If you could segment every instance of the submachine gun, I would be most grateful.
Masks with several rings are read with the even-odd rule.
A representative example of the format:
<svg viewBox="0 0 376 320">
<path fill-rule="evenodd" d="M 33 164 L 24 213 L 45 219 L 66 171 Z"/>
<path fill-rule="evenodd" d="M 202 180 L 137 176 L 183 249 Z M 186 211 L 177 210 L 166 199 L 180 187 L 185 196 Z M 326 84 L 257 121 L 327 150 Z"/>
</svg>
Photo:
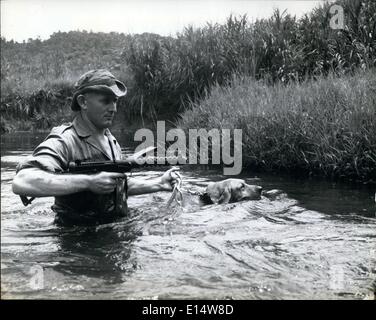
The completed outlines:
<svg viewBox="0 0 376 320">
<path fill-rule="evenodd" d="M 101 172 L 126 173 L 130 172 L 133 170 L 148 167 L 161 167 L 168 166 L 172 163 L 179 164 L 179 160 L 183 158 L 175 157 L 150 157 L 140 158 L 140 156 L 154 149 L 154 147 L 149 147 L 131 156 L 124 160 L 102 161 L 92 161 L 78 160 L 70 162 L 67 169 L 59 174 L 93 174 Z M 28 206 L 36 198 L 34 197 L 29 198 L 25 196 L 20 196 L 21 199 L 24 206 Z M 124 190 L 127 196 L 127 179 L 124 179 L 125 183 Z"/>
</svg>

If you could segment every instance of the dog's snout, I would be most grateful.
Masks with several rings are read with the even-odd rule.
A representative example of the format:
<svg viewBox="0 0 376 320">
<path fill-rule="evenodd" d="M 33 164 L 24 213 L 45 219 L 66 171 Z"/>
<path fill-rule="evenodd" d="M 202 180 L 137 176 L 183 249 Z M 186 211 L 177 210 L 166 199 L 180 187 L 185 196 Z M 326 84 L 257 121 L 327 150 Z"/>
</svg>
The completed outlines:
<svg viewBox="0 0 376 320">
<path fill-rule="evenodd" d="M 263 189 L 261 186 L 256 186 L 256 190 L 261 193 Z"/>
</svg>

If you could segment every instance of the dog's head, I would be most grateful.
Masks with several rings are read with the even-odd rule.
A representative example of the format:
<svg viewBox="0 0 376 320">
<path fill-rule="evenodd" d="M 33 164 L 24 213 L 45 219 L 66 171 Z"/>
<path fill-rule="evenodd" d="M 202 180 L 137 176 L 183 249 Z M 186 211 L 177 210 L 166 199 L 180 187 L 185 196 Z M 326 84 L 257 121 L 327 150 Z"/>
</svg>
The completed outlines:
<svg viewBox="0 0 376 320">
<path fill-rule="evenodd" d="M 216 204 L 235 202 L 243 200 L 257 200 L 261 199 L 262 187 L 254 185 L 247 184 L 244 180 L 240 179 L 228 179 L 218 182 L 213 182 L 208 185 L 206 192 L 209 196 L 212 202 Z"/>
</svg>

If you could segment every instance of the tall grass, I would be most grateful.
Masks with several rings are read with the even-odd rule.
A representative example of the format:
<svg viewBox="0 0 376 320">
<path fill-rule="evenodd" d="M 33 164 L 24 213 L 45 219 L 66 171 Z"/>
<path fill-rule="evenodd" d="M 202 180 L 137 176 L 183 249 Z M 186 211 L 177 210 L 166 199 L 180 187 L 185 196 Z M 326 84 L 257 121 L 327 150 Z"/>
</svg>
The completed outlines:
<svg viewBox="0 0 376 320">
<path fill-rule="evenodd" d="M 376 66 L 376 2 L 372 0 L 341 0 L 336 2 L 344 7 L 346 25 L 343 30 L 333 30 L 330 26 L 331 15 L 329 10 L 332 3 L 321 6 L 299 19 L 286 13 L 276 10 L 270 18 L 250 22 L 246 16 L 238 17 L 230 16 L 224 24 L 209 24 L 201 28 L 187 27 L 174 38 L 149 37 L 142 39 L 130 39 L 130 44 L 123 52 L 124 61 L 129 65 L 134 77 L 133 85 L 137 88 L 130 107 L 138 109 L 143 103 L 158 113 L 181 111 L 188 100 L 196 100 L 203 97 L 213 84 L 225 84 L 234 73 L 265 79 L 270 83 L 278 81 L 285 83 L 293 81 L 302 81 L 307 78 L 314 78 L 333 73 L 340 75 L 352 72 L 358 68 L 365 69 Z"/>
<path fill-rule="evenodd" d="M 269 18 L 250 22 L 246 16 L 238 17 L 230 16 L 224 24 L 209 24 L 200 28 L 188 27 L 174 37 L 164 37 L 153 34 L 132 35 L 79 32 L 57 33 L 44 42 L 37 39 L 23 43 L 1 40 L 1 111 L 5 117 L 0 130 L 9 130 L 3 124 L 27 118 L 31 124 L 35 121 L 35 128 L 53 125 L 60 121 L 61 115 L 53 116 L 54 110 L 65 107 L 65 99 L 56 99 L 52 103 L 50 98 L 65 92 L 64 98 L 72 92 L 72 85 L 80 74 L 92 68 L 107 68 L 126 83 L 129 90 L 126 98 L 119 102 L 119 111 L 128 117 L 137 116 L 154 119 L 162 115 L 177 116 L 191 102 L 204 98 L 214 84 L 227 85 L 234 73 L 258 79 L 263 79 L 270 84 L 280 82 L 285 84 L 303 81 L 308 78 L 319 78 L 328 74 L 342 75 L 361 69 L 365 70 L 376 66 L 376 2 L 372 0 L 337 0 L 345 9 L 345 28 L 341 30 L 331 30 L 329 4 L 325 4 L 299 19 L 284 12 L 277 11 Z M 53 118 L 45 122 L 43 113 Z"/>
<path fill-rule="evenodd" d="M 327 177 L 376 183 L 376 76 L 374 70 L 365 73 L 360 72 L 355 75 L 339 77 L 332 75 L 315 81 L 311 80 L 298 83 L 267 85 L 264 80 L 256 81 L 252 77 L 236 76 L 228 87 L 215 86 L 208 97 L 199 103 L 192 104 L 181 116 L 179 126 L 183 128 L 222 128 L 243 130 L 243 166 L 270 171 L 281 171 L 319 175 Z"/>
<path fill-rule="evenodd" d="M 51 81 L 47 87 L 32 91 L 28 95 L 16 90 L 10 94 L 2 95 L 1 108 L 1 125 L 2 131 L 27 130 L 39 129 L 43 130 L 50 128 L 58 123 L 67 122 L 71 120 L 70 105 L 70 97 L 73 93 L 71 83 L 64 81 Z"/>
</svg>

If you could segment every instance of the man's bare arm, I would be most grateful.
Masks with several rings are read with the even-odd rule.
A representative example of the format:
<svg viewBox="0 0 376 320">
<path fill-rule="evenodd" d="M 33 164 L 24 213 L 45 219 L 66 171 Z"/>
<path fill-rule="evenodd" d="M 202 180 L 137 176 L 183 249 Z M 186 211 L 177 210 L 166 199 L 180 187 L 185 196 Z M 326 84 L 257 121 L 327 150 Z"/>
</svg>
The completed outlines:
<svg viewBox="0 0 376 320">
<path fill-rule="evenodd" d="M 159 178 L 146 180 L 145 178 L 139 179 L 141 178 L 130 178 L 128 181 L 128 195 L 136 195 L 161 191 L 170 191 L 172 187 L 165 186 L 165 185 L 161 183 L 161 179 Z"/>
<path fill-rule="evenodd" d="M 12 189 L 15 194 L 36 197 L 61 196 L 88 190 L 100 194 L 110 193 L 114 191 L 118 178 L 125 178 L 124 174 L 120 173 L 113 173 L 103 172 L 91 175 L 81 174 L 56 174 L 44 171 L 37 168 L 28 168 L 20 170 L 13 180 Z"/>
<path fill-rule="evenodd" d="M 173 173 L 179 170 L 179 168 L 175 167 L 168 170 L 160 177 L 151 179 L 139 178 L 129 178 L 128 183 L 128 195 L 136 195 L 161 191 L 172 191 L 173 187 L 176 182 L 176 175 Z"/>
</svg>

